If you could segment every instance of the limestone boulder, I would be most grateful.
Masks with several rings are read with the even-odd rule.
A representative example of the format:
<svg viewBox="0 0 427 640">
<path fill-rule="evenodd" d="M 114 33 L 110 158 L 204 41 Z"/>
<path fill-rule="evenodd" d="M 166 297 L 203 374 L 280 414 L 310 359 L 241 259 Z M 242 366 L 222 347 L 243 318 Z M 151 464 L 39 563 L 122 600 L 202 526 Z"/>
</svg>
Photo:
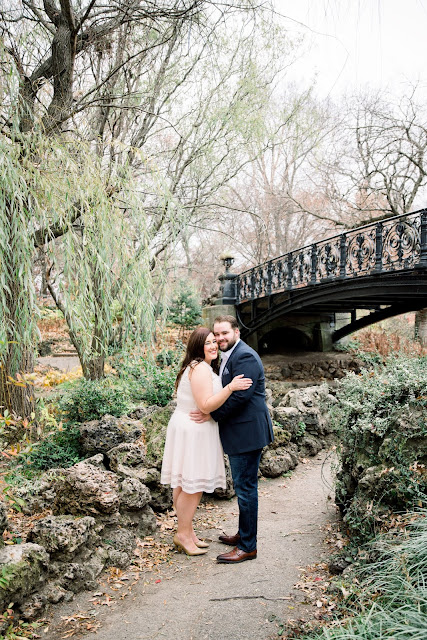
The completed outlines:
<svg viewBox="0 0 427 640">
<path fill-rule="evenodd" d="M 150 491 L 151 496 L 149 504 L 156 512 L 164 512 L 172 508 L 173 502 L 173 498 L 172 489 L 167 485 L 160 484 L 160 472 L 156 469 L 148 469 L 147 472 L 146 484 Z"/>
<path fill-rule="evenodd" d="M 100 453 L 92 456 L 84 460 L 85 464 L 87 464 L 102 470 L 104 471 L 108 469 L 106 468 L 105 463 L 105 459 L 104 454 Z"/>
<path fill-rule="evenodd" d="M 157 528 L 157 522 L 155 514 L 151 507 L 148 505 L 138 511 L 127 511 L 126 513 L 120 514 L 120 518 L 112 527 L 112 522 L 110 522 L 110 530 L 127 529 L 135 535 L 140 538 L 153 534 Z"/>
<path fill-rule="evenodd" d="M 1 500 L 0 501 L 0 542 L 2 539 L 1 535 L 8 527 L 7 507 L 5 503 Z"/>
<path fill-rule="evenodd" d="M 136 443 L 123 443 L 108 452 L 107 457 L 109 462 L 110 469 L 123 478 L 132 478 L 137 480 L 148 488 L 150 494 L 149 503 L 154 510 L 163 512 L 172 507 L 172 492 L 170 487 L 160 484 L 160 472 L 157 466 L 153 466 L 153 461 L 146 456 L 146 448 L 141 442 Z"/>
<path fill-rule="evenodd" d="M 111 529 L 105 529 L 103 536 L 103 544 L 108 556 L 107 565 L 122 568 L 127 567 L 130 563 L 134 554 L 135 546 L 136 546 L 135 535 L 128 529 L 123 529 L 113 528 Z"/>
<path fill-rule="evenodd" d="M 19 617 L 24 620 L 31 620 L 41 615 L 47 603 L 47 599 L 40 593 L 36 593 L 27 599 L 25 601 L 19 608 Z"/>
<path fill-rule="evenodd" d="M 25 599 L 25 601 L 19 608 L 19 615 L 21 619 L 30 621 L 42 614 L 47 604 L 56 604 L 60 602 L 70 602 L 74 597 L 74 593 L 66 590 L 54 583 L 47 583 L 40 591 Z"/>
<path fill-rule="evenodd" d="M 139 442 L 137 443 L 122 443 L 108 451 L 107 455 L 110 470 L 123 477 L 129 477 L 137 479 L 144 482 L 148 473 L 146 473 L 147 468 L 146 449 L 143 443 Z"/>
<path fill-rule="evenodd" d="M 119 491 L 120 509 L 123 510 L 137 511 L 144 508 L 151 500 L 151 495 L 149 489 L 141 482 L 137 478 L 129 477 L 124 479 L 120 482 Z"/>
<path fill-rule="evenodd" d="M 13 602 L 19 605 L 30 595 L 43 586 L 47 579 L 49 566 L 49 555 L 45 549 L 41 545 L 30 543 L 6 546 L 0 549 L 0 574 L 2 578 L 0 593 L 0 611 L 11 602 Z"/>
<path fill-rule="evenodd" d="M 99 544 L 100 539 L 98 534 L 100 529 L 93 517 L 87 516 L 81 518 L 69 516 L 58 516 L 51 515 L 37 521 L 29 535 L 29 540 L 44 547 L 50 555 L 51 559 L 71 560 L 83 546 L 87 549 L 95 545 Z"/>
<path fill-rule="evenodd" d="M 52 561 L 50 565 L 50 580 L 59 588 L 67 592 L 71 592 L 75 594 L 85 590 L 96 589 L 98 586 L 96 579 L 104 569 L 108 561 L 108 552 L 104 546 L 101 545 L 89 553 L 78 558 L 71 562 Z"/>
<path fill-rule="evenodd" d="M 303 413 L 309 408 L 317 407 L 330 396 L 328 384 L 323 384 L 297 389 L 290 389 L 286 394 L 280 404 L 280 406 L 285 406 L 294 407 Z"/>
<path fill-rule="evenodd" d="M 119 492 L 119 477 L 115 474 L 83 461 L 67 469 L 62 469 L 55 477 L 54 481 L 56 494 L 53 509 L 55 515 L 67 514 L 76 515 L 92 515 L 96 517 L 102 514 L 111 514 L 118 511 L 120 503 Z"/>
<path fill-rule="evenodd" d="M 62 601 L 66 602 L 72 600 L 74 594 L 70 591 L 68 591 L 62 587 L 55 583 L 51 582 L 42 588 L 41 594 L 46 600 L 47 603 L 56 604 Z"/>
<path fill-rule="evenodd" d="M 268 409 L 270 413 L 272 413 L 274 405 L 274 400 L 273 391 L 269 388 L 266 387 L 265 391 L 266 403 Z"/>
<path fill-rule="evenodd" d="M 219 488 L 215 489 L 214 494 L 217 497 L 223 499 L 231 499 L 235 494 L 234 488 L 228 456 L 226 454 L 224 457 L 226 476 L 226 489 Z"/>
<path fill-rule="evenodd" d="M 321 438 L 316 437 L 310 434 L 306 434 L 301 437 L 298 441 L 298 448 L 301 455 L 305 457 L 312 457 L 316 455 L 320 451 L 324 448 L 325 444 L 325 440 Z"/>
<path fill-rule="evenodd" d="M 23 501 L 22 507 L 22 512 L 26 515 L 31 515 L 51 509 L 56 497 L 54 482 L 56 470 L 50 470 L 38 479 L 25 482 L 14 490 L 15 496 Z"/>
<path fill-rule="evenodd" d="M 284 431 L 291 434 L 291 437 L 295 437 L 300 427 L 301 417 L 301 413 L 294 407 L 283 406 L 279 406 L 273 409 L 273 419 L 281 428 Z"/>
<path fill-rule="evenodd" d="M 358 492 L 364 494 L 365 499 L 373 498 L 391 482 L 394 475 L 394 469 L 388 469 L 385 464 L 378 464 L 365 469 L 364 471 L 360 476 L 358 480 Z"/>
<path fill-rule="evenodd" d="M 281 448 L 289 444 L 290 440 L 291 442 L 292 433 L 281 425 L 282 424 L 275 422 L 273 425 L 274 440 L 269 446 L 270 449 L 274 449 Z"/>
<path fill-rule="evenodd" d="M 128 414 L 129 418 L 140 421 L 157 411 L 161 410 L 161 407 L 154 405 L 147 406 L 143 405 L 135 408 Z"/>
<path fill-rule="evenodd" d="M 280 420 L 280 415 L 284 408 L 292 408 L 298 412 L 298 418 L 293 414 L 295 417 L 290 429 L 293 435 L 293 439 L 300 438 L 307 432 L 317 437 L 326 435 L 331 432 L 328 417 L 329 406 L 337 400 L 329 393 L 329 388 L 327 384 L 319 385 L 297 389 L 292 389 L 287 392 L 275 410 Z"/>
<path fill-rule="evenodd" d="M 83 451 L 90 456 L 99 453 L 106 453 L 113 448 L 124 442 L 133 442 L 139 438 L 143 432 L 143 426 L 140 421 L 129 418 L 126 416 L 118 418 L 107 414 L 100 419 L 84 423 L 80 426 L 81 442 Z"/>
<path fill-rule="evenodd" d="M 295 468 L 298 463 L 297 449 L 295 445 L 289 445 L 286 447 L 280 447 L 273 449 L 268 448 L 263 451 L 260 463 L 260 471 L 263 476 L 273 478 L 277 477 Z"/>
<path fill-rule="evenodd" d="M 162 461 L 167 427 L 168 424 L 173 411 L 173 405 L 172 404 L 156 411 L 144 418 L 142 422 L 145 429 L 145 440 L 148 460 L 151 464 L 151 466 L 160 469 Z"/>
</svg>

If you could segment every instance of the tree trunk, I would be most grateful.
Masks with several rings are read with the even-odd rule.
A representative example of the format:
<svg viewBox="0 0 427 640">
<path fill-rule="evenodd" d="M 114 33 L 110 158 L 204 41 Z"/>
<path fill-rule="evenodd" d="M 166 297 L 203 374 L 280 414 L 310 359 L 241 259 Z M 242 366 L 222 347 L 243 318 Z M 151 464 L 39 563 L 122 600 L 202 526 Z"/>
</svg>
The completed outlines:
<svg viewBox="0 0 427 640">
<path fill-rule="evenodd" d="M 86 362 L 82 362 L 82 366 L 83 374 L 86 379 L 93 380 L 98 380 L 104 378 L 104 372 L 105 360 L 104 356 L 97 356 Z"/>
<path fill-rule="evenodd" d="M 6 193 L 5 207 L 3 211 L 2 232 L 6 235 L 3 246 L 7 248 L 2 257 L 2 275 L 3 295 L 1 320 L 3 343 L 0 347 L 0 414 L 7 410 L 12 414 L 22 418 L 29 417 L 35 407 L 33 387 L 24 381 L 22 374 L 33 371 L 34 361 L 35 326 L 33 309 L 34 305 L 34 289 L 26 283 L 31 280 L 31 270 L 32 262 L 22 235 L 22 226 L 26 220 L 25 216 L 20 216 L 22 203 L 16 202 Z"/>
<path fill-rule="evenodd" d="M 427 308 L 422 309 L 416 312 L 415 323 L 415 334 L 416 338 L 420 343 L 423 348 L 427 348 Z"/>
<path fill-rule="evenodd" d="M 12 414 L 23 418 L 28 417 L 34 410 L 35 406 L 33 386 L 26 383 L 21 375 L 33 371 L 34 366 L 34 352 L 32 347 L 25 345 L 24 338 L 20 340 L 19 329 L 23 329 L 20 315 L 22 310 L 18 301 L 23 298 L 19 293 L 20 282 L 14 276 L 14 266 L 12 257 L 12 263 L 4 261 L 4 270 L 6 277 L 6 309 L 4 320 L 6 328 L 7 348 L 0 360 L 0 414 L 6 409 Z"/>
<path fill-rule="evenodd" d="M 35 408 L 34 391 L 33 385 L 29 385 L 22 379 L 21 375 L 33 371 L 34 365 L 33 350 L 26 349 L 20 354 L 21 360 L 20 366 L 16 369 L 11 366 L 9 357 L 5 363 L 0 363 L 0 413 L 3 413 L 6 408 L 10 414 L 23 418 L 29 417 Z"/>
</svg>

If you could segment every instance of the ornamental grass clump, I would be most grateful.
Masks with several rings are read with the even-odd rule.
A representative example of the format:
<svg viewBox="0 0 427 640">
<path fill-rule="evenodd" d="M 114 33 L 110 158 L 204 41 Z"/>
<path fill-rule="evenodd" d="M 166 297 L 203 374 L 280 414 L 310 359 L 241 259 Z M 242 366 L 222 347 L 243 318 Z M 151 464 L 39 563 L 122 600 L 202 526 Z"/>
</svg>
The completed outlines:
<svg viewBox="0 0 427 640">
<path fill-rule="evenodd" d="M 422 510 L 407 515 L 408 526 L 397 540 L 393 537 L 380 537 L 369 546 L 368 557 L 375 556 L 376 560 L 353 570 L 348 579 L 348 586 L 353 593 L 346 611 L 348 617 L 343 620 L 340 626 L 324 629 L 318 634 L 309 636 L 310 640 L 424 640 L 427 636 L 427 510 Z"/>
<path fill-rule="evenodd" d="M 338 437 L 339 470 L 337 474 L 336 501 L 341 510 L 353 541 L 360 543 L 372 538 L 386 523 L 392 511 L 402 512 L 427 505 L 427 358 L 412 359 L 400 357 L 388 360 L 385 366 L 363 371 L 358 375 L 351 373 L 341 382 L 337 395 L 338 402 L 332 409 L 332 418 Z"/>
</svg>

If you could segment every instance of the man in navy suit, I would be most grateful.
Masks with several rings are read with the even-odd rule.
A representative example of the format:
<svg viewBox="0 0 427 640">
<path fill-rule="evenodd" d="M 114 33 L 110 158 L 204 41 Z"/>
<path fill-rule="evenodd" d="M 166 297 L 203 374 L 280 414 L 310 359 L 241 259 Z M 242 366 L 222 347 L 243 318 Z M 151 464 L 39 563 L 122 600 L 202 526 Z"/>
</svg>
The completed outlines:
<svg viewBox="0 0 427 640">
<path fill-rule="evenodd" d="M 258 483 L 258 472 L 262 449 L 273 441 L 273 430 L 270 416 L 265 401 L 265 381 L 263 365 L 257 353 L 240 339 L 240 334 L 236 319 L 229 315 L 217 317 L 214 322 L 214 334 L 222 354 L 220 372 L 222 385 L 226 386 L 237 375 L 241 374 L 253 380 L 252 386 L 247 390 L 234 392 L 223 405 L 211 414 L 214 420 L 218 421 L 220 436 L 224 451 L 228 454 L 234 486 L 237 495 L 239 508 L 239 532 L 233 536 L 219 536 L 220 542 L 234 547 L 232 551 L 217 556 L 217 562 L 232 564 L 257 558 Z M 202 416 L 193 411 L 193 420 L 202 421 Z"/>
</svg>

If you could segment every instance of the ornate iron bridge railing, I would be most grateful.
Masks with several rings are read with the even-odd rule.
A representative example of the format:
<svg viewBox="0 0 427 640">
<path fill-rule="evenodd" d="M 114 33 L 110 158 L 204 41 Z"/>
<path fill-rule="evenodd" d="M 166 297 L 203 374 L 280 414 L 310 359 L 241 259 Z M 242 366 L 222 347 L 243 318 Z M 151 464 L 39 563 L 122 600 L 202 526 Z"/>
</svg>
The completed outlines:
<svg viewBox="0 0 427 640">
<path fill-rule="evenodd" d="M 242 273 L 235 280 L 236 303 L 268 296 L 278 292 L 294 290 L 340 279 L 348 279 L 373 274 L 411 269 L 416 267 L 427 268 L 427 208 L 420 211 L 390 218 L 355 229 L 293 251 L 268 261 Z"/>
</svg>

